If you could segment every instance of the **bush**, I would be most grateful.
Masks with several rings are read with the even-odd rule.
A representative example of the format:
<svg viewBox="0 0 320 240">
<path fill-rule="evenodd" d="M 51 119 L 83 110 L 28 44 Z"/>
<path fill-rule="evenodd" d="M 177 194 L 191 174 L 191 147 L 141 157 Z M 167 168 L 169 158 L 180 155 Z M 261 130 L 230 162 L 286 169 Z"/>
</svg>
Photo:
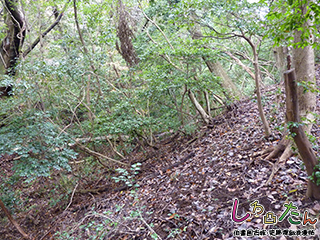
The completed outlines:
<svg viewBox="0 0 320 240">
<path fill-rule="evenodd" d="M 17 155 L 17 160 L 15 160 L 14 165 L 15 175 L 26 177 L 27 181 L 31 181 L 38 177 L 43 176 L 48 177 L 50 174 L 52 169 L 64 169 L 70 171 L 71 169 L 68 163 L 69 160 L 75 158 L 77 154 L 73 150 L 69 148 L 68 144 L 70 140 L 67 135 L 62 132 L 59 132 L 57 126 L 48 120 L 51 118 L 49 113 L 29 111 L 27 113 L 11 118 L 9 123 L 0 128 L 0 152 L 4 154 Z"/>
</svg>

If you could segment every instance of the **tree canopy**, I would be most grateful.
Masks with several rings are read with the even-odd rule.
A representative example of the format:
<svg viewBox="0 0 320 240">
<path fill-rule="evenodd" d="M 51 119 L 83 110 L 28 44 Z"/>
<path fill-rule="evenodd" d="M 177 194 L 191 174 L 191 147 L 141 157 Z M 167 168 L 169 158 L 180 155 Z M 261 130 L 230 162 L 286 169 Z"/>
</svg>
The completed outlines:
<svg viewBox="0 0 320 240">
<path fill-rule="evenodd" d="M 314 61 L 319 59 L 319 45 L 320 1 L 302 0 L 249 1 L 217 0 L 116 0 L 50 0 L 46 1 L 14 0 L 4 0 L 2 4 L 0 28 L 1 47 L 0 52 L 0 157 L 12 161 L 12 175 L 1 170 L 0 195 L 2 205 L 14 208 L 16 199 L 10 196 L 18 194 L 15 185 L 38 183 L 44 178 L 59 176 L 61 180 L 77 186 L 84 178 L 99 182 L 100 173 L 108 169 L 108 179 L 126 183 L 127 189 L 135 187 L 134 175 L 139 174 L 143 158 L 138 161 L 131 159 L 133 153 L 147 154 L 147 149 L 154 151 L 143 159 L 151 159 L 162 146 L 182 136 L 192 142 L 206 135 L 196 135 L 204 129 L 214 129 L 219 121 L 242 111 L 239 106 L 245 101 L 254 101 L 258 109 L 257 122 L 262 131 L 260 138 L 267 142 L 272 142 L 278 133 L 282 138 L 280 143 L 267 158 L 268 162 L 280 152 L 291 153 L 293 127 L 303 126 L 309 135 L 316 120 L 316 95 L 318 91 L 315 80 Z M 283 96 L 283 71 L 296 68 L 301 122 L 297 125 L 286 123 L 285 119 L 278 119 L 269 111 L 267 88 L 275 85 L 277 90 L 268 95 Z M 314 161 L 308 174 L 314 188 L 310 196 L 317 198 L 319 175 L 318 164 Z M 160 236 L 148 223 L 148 228 L 155 239 Z M 280 114 L 284 101 L 277 101 L 279 109 L 273 110 Z M 68 185 L 67 194 L 76 194 Z M 7 189 L 14 189 L 12 195 L 6 193 Z M 228 124 L 228 131 L 232 131 L 233 123 Z"/>
</svg>

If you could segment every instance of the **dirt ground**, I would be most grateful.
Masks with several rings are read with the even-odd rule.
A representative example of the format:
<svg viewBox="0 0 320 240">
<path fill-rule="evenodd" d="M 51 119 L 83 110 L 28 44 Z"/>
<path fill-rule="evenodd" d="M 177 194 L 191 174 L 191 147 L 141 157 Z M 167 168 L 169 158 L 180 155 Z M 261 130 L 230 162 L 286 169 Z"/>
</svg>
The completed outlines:
<svg viewBox="0 0 320 240">
<path fill-rule="evenodd" d="M 127 169 L 128 174 L 115 171 L 116 166 L 105 168 L 97 164 L 84 176 L 79 176 L 75 173 L 54 173 L 52 177 L 40 179 L 30 185 L 22 182 L 9 191 L 19 190 L 18 205 L 13 204 L 13 216 L 30 237 L 35 240 L 50 239 L 269 239 L 319 239 L 320 231 L 319 223 L 313 221 L 319 218 L 320 203 L 305 197 L 307 185 L 307 174 L 301 167 L 301 161 L 296 154 L 279 164 L 279 168 L 276 172 L 277 159 L 265 160 L 264 150 L 276 145 L 282 137 L 281 125 L 284 121 L 285 111 L 285 96 L 282 84 L 264 89 L 263 97 L 264 108 L 273 130 L 273 136 L 268 139 L 263 138 L 263 129 L 255 99 L 248 99 L 237 102 L 231 110 L 215 118 L 211 125 L 202 128 L 193 136 L 180 132 L 171 134 L 160 140 L 152 147 L 136 148 L 126 159 L 128 164 L 143 163 L 135 175 L 133 170 Z M 21 239 L 20 234 L 1 212 L 0 229 L 0 240 Z M 1 167 L 6 175 L 12 174 L 12 167 L 15 156 L 2 156 L 0 160 Z M 316 138 L 314 150 L 318 153 L 320 134 L 319 122 L 312 128 L 312 134 Z M 265 224 L 265 216 L 277 218 L 277 223 Z M 118 180 L 130 180 L 131 175 L 135 181 L 129 186 Z M 316 113 L 320 114 L 320 103 L 318 98 Z M 73 165 L 74 169 L 80 168 L 82 157 L 79 163 Z M 305 219 L 310 219 L 309 223 L 303 224 Z M 295 208 L 289 209 L 290 202 Z M 270 183 L 265 185 L 271 175 Z M 252 213 L 245 219 L 247 212 Z M 240 236 L 245 233 L 252 236 Z M 320 69 L 318 66 L 317 77 Z M 237 209 L 237 214 L 232 214 Z"/>
</svg>

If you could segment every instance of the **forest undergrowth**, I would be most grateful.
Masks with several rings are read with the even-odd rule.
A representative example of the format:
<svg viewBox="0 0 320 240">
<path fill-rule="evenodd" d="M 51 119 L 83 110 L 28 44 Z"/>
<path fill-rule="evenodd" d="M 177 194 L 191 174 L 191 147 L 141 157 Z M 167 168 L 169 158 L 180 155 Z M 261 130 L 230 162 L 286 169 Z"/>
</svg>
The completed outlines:
<svg viewBox="0 0 320 240">
<path fill-rule="evenodd" d="M 232 220 L 233 200 L 238 199 L 238 216 L 243 216 L 249 211 L 250 203 L 258 200 L 266 212 L 272 211 L 278 217 L 283 214 L 285 204 L 292 202 L 300 212 L 307 211 L 311 219 L 319 218 L 320 204 L 305 197 L 307 185 L 307 176 L 296 153 L 284 162 L 280 162 L 277 170 L 276 160 L 265 160 L 264 151 L 275 145 L 281 140 L 285 113 L 285 97 L 283 83 L 266 87 L 263 91 L 263 105 L 273 130 L 273 136 L 265 140 L 256 101 L 252 98 L 236 102 L 232 110 L 214 118 L 212 124 L 201 128 L 193 135 L 177 132 L 158 141 L 155 146 L 137 146 L 127 158 L 127 163 L 132 167 L 113 166 L 106 168 L 98 164 L 83 153 L 72 166 L 74 171 L 70 173 L 55 172 L 50 178 L 42 178 L 31 184 L 21 182 L 14 187 L 17 205 L 13 205 L 13 215 L 25 231 L 34 239 L 211 239 L 236 239 L 233 235 L 234 230 L 252 229 L 264 230 L 275 229 L 286 229 L 294 231 L 301 229 L 313 230 L 315 235 L 320 235 L 318 223 L 313 225 L 291 224 L 286 220 L 273 225 L 266 226 L 261 215 L 237 224 Z M 19 233 L 1 212 L 0 235 L 3 240 L 20 239 Z M 1 156 L 0 166 L 9 176 L 14 156 Z M 319 146 L 320 131 L 319 122 L 313 126 L 314 145 Z M 250 237 L 250 239 L 274 239 L 269 236 Z M 282 235 L 281 239 L 299 239 L 299 237 L 287 236 Z M 320 66 L 316 71 L 318 82 L 320 81 Z M 320 115 L 320 104 L 318 99 L 316 112 Z M 319 155 L 319 149 L 313 148 Z M 266 185 L 271 175 L 270 183 Z"/>
</svg>

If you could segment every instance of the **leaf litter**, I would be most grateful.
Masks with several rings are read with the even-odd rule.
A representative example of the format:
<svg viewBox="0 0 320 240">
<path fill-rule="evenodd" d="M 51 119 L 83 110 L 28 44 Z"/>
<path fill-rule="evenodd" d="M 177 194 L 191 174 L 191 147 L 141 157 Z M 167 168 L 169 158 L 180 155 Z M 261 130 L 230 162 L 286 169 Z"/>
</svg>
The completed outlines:
<svg viewBox="0 0 320 240">
<path fill-rule="evenodd" d="M 284 123 L 284 91 L 282 87 L 280 95 L 275 93 L 279 86 L 271 86 L 264 90 L 264 109 L 273 131 L 273 136 L 269 139 L 264 139 L 262 124 L 259 118 L 257 104 L 254 98 L 237 102 L 232 110 L 215 118 L 211 126 L 204 127 L 194 136 L 175 135 L 158 143 L 157 148 L 148 148 L 146 153 L 135 151 L 130 157 L 130 163 L 142 162 L 142 167 L 135 179 L 135 183 L 138 187 L 121 187 L 121 183 L 116 183 L 110 178 L 104 178 L 105 171 L 97 172 L 99 182 L 87 180 L 80 183 L 78 189 L 98 189 L 97 191 L 75 192 L 70 206 L 66 209 L 61 206 L 50 208 L 45 197 L 39 194 L 29 199 L 34 207 L 15 216 L 23 228 L 35 239 L 59 239 L 53 234 L 67 232 L 69 238 L 60 239 L 248 239 L 249 237 L 233 237 L 233 230 L 254 229 L 262 230 L 277 229 L 312 229 L 319 235 L 319 223 L 312 225 L 292 225 L 286 220 L 273 225 L 264 225 L 262 215 L 253 217 L 240 223 L 235 223 L 232 219 L 232 210 L 234 199 L 238 199 L 239 203 L 237 212 L 238 216 L 243 216 L 250 210 L 250 204 L 258 199 L 265 212 L 273 211 L 276 216 L 280 217 L 285 209 L 283 205 L 292 201 L 300 213 L 307 210 L 311 219 L 319 219 L 320 203 L 305 197 L 307 186 L 307 175 L 301 168 L 301 162 L 297 154 L 291 157 L 284 163 L 280 163 L 280 167 L 269 185 L 265 185 L 269 178 L 276 159 L 266 161 L 261 153 L 278 143 L 282 136 L 280 125 Z M 1 239 L 16 239 L 19 235 L 9 222 L 2 221 L 0 231 Z M 1 158 L 0 164 L 6 171 L 10 171 L 10 158 L 6 156 Z M 319 145 L 320 133 L 319 122 L 312 128 L 312 133 L 316 138 Z M 24 193 L 31 197 L 39 188 L 35 187 Z M 282 236 L 278 239 L 302 239 L 302 237 Z M 250 237 L 252 239 L 275 239 L 269 236 Z M 317 113 L 320 113 L 319 98 L 317 104 Z M 318 80 L 320 67 L 316 69 Z M 98 186 L 104 186 L 99 191 Z"/>
</svg>

